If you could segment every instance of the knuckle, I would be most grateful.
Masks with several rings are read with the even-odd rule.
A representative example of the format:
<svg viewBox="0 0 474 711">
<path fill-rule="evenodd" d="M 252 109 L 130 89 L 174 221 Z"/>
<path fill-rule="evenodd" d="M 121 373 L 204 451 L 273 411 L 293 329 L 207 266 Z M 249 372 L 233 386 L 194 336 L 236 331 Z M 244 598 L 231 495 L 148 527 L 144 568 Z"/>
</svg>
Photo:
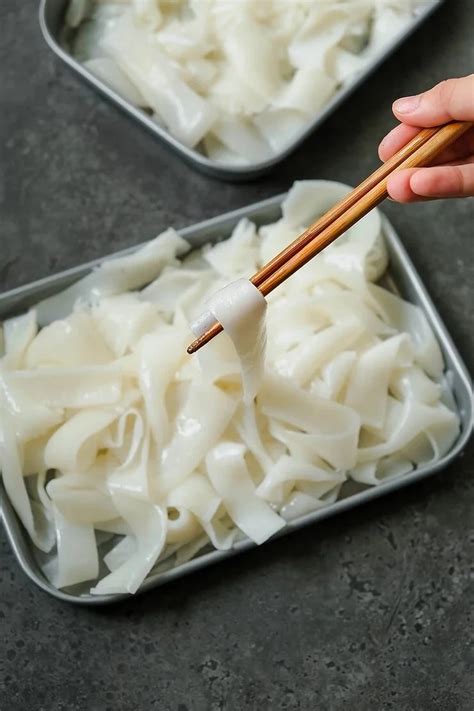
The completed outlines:
<svg viewBox="0 0 474 711">
<path fill-rule="evenodd" d="M 464 191 L 465 185 L 464 173 L 459 166 L 452 166 L 451 169 L 452 182 L 456 193 L 461 195 Z"/>
<path fill-rule="evenodd" d="M 448 111 L 452 103 L 453 97 L 456 90 L 456 81 L 452 79 L 441 81 L 435 88 L 436 97 L 438 101 L 442 108 Z"/>
</svg>

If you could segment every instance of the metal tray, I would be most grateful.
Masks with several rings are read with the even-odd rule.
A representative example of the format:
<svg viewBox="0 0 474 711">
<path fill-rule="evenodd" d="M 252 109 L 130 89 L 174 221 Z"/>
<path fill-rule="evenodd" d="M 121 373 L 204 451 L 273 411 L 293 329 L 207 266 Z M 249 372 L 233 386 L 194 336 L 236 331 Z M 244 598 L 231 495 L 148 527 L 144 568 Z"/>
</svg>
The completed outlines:
<svg viewBox="0 0 474 711">
<path fill-rule="evenodd" d="M 430 476 L 445 467 L 462 450 L 471 433 L 473 413 L 472 391 L 470 378 L 465 366 L 423 285 L 420 278 L 390 223 L 384 217 L 383 229 L 389 251 L 390 263 L 388 273 L 384 278 L 384 285 L 420 307 L 424 312 L 441 346 L 446 366 L 446 377 L 455 399 L 461 422 L 461 432 L 450 452 L 433 465 L 425 466 L 374 487 L 368 488 L 348 482 L 349 486 L 338 501 L 289 523 L 279 535 L 284 535 L 301 527 L 316 522 Z M 36 557 L 33 545 L 18 519 L 3 488 L 0 484 L 0 503 L 4 527 L 16 558 L 26 575 L 42 589 L 61 600 L 89 605 L 109 603 L 130 596 L 119 594 L 97 597 L 83 591 L 91 585 L 83 585 L 79 591 L 61 591 L 54 588 L 43 576 Z M 244 216 L 260 225 L 275 221 L 281 217 L 280 207 L 285 195 L 281 195 L 180 230 L 180 234 L 196 247 L 229 236 L 236 223 Z M 65 288 L 86 274 L 103 259 L 87 264 L 29 284 L 0 295 L 0 321 L 21 312 L 44 298 Z M 161 573 L 152 572 L 142 585 L 139 592 L 158 586 L 255 546 L 251 540 L 240 540 L 230 551 L 213 551 L 205 553 L 180 566 Z M 137 247 L 116 253 L 121 255 L 133 252 Z"/>
<path fill-rule="evenodd" d="M 406 39 L 441 5 L 444 0 L 424 0 L 416 10 L 412 21 L 401 33 L 390 40 L 379 55 L 359 74 L 338 90 L 334 96 L 303 130 L 297 134 L 287 146 L 267 160 L 243 166 L 228 166 L 213 161 L 198 151 L 187 147 L 178 141 L 167 131 L 161 128 L 142 110 L 133 106 L 82 66 L 64 47 L 61 38 L 64 13 L 68 0 L 41 0 L 39 14 L 40 24 L 45 40 L 56 55 L 96 89 L 112 101 L 150 131 L 170 148 L 200 171 L 218 178 L 231 181 L 240 181 L 255 178 L 268 172 L 290 154 L 402 43 Z"/>
</svg>

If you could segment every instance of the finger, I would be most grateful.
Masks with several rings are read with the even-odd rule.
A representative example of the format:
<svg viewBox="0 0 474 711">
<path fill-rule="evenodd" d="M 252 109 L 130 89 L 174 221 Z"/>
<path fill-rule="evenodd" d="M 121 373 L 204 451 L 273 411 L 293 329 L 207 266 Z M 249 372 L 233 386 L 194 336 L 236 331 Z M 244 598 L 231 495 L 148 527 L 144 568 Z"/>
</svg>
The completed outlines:
<svg viewBox="0 0 474 711">
<path fill-rule="evenodd" d="M 454 197 L 465 197 L 474 196 L 474 160 L 462 165 L 458 165 L 428 168 L 416 168 L 399 171 L 388 177 L 387 188 L 389 195 L 392 199 L 402 203 L 409 203 L 421 200 Z"/>
<path fill-rule="evenodd" d="M 381 160 L 385 162 L 417 135 L 421 129 L 417 127 L 410 126 L 405 124 L 400 124 L 390 131 L 381 142 L 379 146 L 378 153 Z"/>
<path fill-rule="evenodd" d="M 412 126 L 428 127 L 440 125 L 453 120 L 474 120 L 474 74 L 467 77 L 443 81 L 431 89 L 421 94 L 399 99 L 393 103 L 393 112 L 399 120 Z"/>
<path fill-rule="evenodd" d="M 449 146 L 432 161 L 429 165 L 441 165 L 449 162 L 456 161 L 459 163 L 464 162 L 470 156 L 474 154 L 474 130 L 471 129 L 453 144 Z"/>
<path fill-rule="evenodd" d="M 436 198 L 459 197 L 467 197 L 474 196 L 474 164 L 469 164 L 418 169 L 409 179 L 409 186 L 414 194 L 423 197 Z"/>
<path fill-rule="evenodd" d="M 409 126 L 405 124 L 399 124 L 383 139 L 379 146 L 379 156 L 383 162 L 385 161 L 398 151 L 416 135 L 421 130 L 417 127 Z M 458 162 L 474 153 L 474 129 L 471 129 L 453 144 L 447 148 L 432 161 L 431 165 L 438 165 L 457 160 Z"/>
<path fill-rule="evenodd" d="M 410 179 L 418 169 L 414 168 L 412 169 L 408 169 L 393 173 L 387 180 L 387 190 L 390 198 L 398 202 L 405 203 L 414 202 L 420 200 L 420 196 L 414 193 L 410 185 Z"/>
</svg>

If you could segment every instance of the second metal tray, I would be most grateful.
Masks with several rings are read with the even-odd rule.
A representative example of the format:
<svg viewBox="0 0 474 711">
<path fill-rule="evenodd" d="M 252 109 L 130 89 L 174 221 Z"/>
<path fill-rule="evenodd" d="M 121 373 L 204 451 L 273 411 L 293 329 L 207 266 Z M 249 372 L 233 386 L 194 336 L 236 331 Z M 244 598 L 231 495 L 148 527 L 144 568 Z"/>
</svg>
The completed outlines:
<svg viewBox="0 0 474 711">
<path fill-rule="evenodd" d="M 55 54 L 97 90 L 121 108 L 189 163 L 204 173 L 229 181 L 241 181 L 257 177 L 268 172 L 291 153 L 396 49 L 406 39 L 425 21 L 444 0 L 423 0 L 416 9 L 412 20 L 403 31 L 393 37 L 371 63 L 352 79 L 341 87 L 321 111 L 292 140 L 287 146 L 266 160 L 243 166 L 224 165 L 210 159 L 199 151 L 187 147 L 178 141 L 167 131 L 158 126 L 145 112 L 131 104 L 93 75 L 65 49 L 61 41 L 64 14 L 68 0 L 41 0 L 39 14 L 41 28 L 46 41 Z"/>
<path fill-rule="evenodd" d="M 440 344 L 446 367 L 446 377 L 455 400 L 461 423 L 461 433 L 450 451 L 434 464 L 420 467 L 412 472 L 389 480 L 377 486 L 357 491 L 346 490 L 342 499 L 287 524 L 280 536 L 384 495 L 434 474 L 446 466 L 464 447 L 471 433 L 473 413 L 472 390 L 468 372 L 442 321 L 424 287 L 420 278 L 390 223 L 384 217 L 383 228 L 390 256 L 390 264 L 385 285 L 422 309 Z M 129 597 L 125 595 L 92 596 L 86 591 L 89 586 L 68 590 L 57 590 L 43 576 L 33 546 L 15 513 L 2 485 L 0 483 L 0 502 L 4 527 L 9 541 L 20 566 L 29 578 L 43 590 L 61 600 L 88 605 L 99 605 Z M 259 225 L 273 222 L 281 217 L 281 203 L 286 195 L 281 195 L 180 230 L 180 234 L 195 246 L 227 237 L 241 218 L 246 217 Z M 45 298 L 64 289 L 82 277 L 103 260 L 92 262 L 18 288 L 0 295 L 0 321 L 17 314 Z M 230 551 L 213 551 L 204 553 L 184 564 L 161 573 L 152 572 L 140 587 L 141 593 L 255 546 L 251 540 L 240 540 Z M 137 247 L 119 253 L 124 254 L 133 252 Z"/>
</svg>

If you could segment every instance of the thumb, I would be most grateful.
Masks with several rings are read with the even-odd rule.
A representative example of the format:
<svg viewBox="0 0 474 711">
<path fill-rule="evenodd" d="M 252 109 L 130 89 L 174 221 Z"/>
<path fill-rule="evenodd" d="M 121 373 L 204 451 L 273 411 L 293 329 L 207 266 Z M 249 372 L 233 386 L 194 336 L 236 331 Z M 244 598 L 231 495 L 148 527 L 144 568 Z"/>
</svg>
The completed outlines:
<svg viewBox="0 0 474 711">
<path fill-rule="evenodd" d="M 427 127 L 441 125 L 453 120 L 462 121 L 474 121 L 474 73 L 466 77 L 458 79 L 451 79 L 441 82 L 431 89 L 421 94 L 399 99 L 395 101 L 392 108 L 395 115 L 401 122 L 414 126 Z"/>
</svg>

